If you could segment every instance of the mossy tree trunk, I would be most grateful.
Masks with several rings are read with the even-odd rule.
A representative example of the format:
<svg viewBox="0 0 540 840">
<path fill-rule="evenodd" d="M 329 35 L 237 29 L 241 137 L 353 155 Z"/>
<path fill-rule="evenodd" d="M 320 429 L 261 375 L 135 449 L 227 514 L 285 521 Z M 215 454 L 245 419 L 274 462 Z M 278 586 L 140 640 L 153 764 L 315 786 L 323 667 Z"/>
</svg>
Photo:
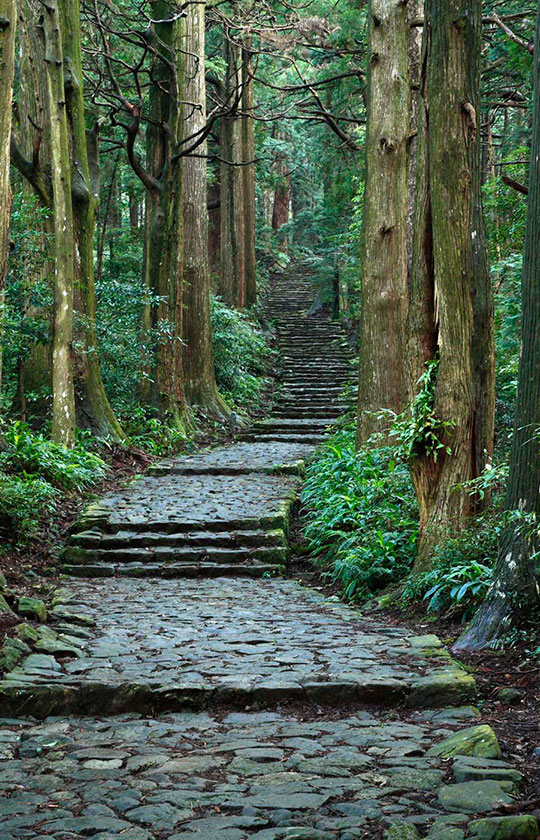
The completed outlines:
<svg viewBox="0 0 540 840">
<path fill-rule="evenodd" d="M 11 204 L 10 169 L 10 149 L 11 127 L 12 97 L 14 70 L 16 19 L 16 0 L 0 0 L 0 396 L 2 381 L 2 334 L 6 278 L 8 265 Z"/>
<path fill-rule="evenodd" d="M 410 294 L 408 327 L 411 397 L 415 395 L 418 380 L 425 369 L 425 363 L 438 357 L 432 409 L 443 445 L 435 457 L 432 447 L 419 444 L 413 454 L 411 471 L 420 509 L 421 527 L 416 572 L 430 567 L 433 547 L 451 530 L 461 528 L 480 503 L 461 484 L 479 476 L 491 458 L 493 445 L 494 392 L 493 305 L 481 205 L 481 180 L 479 104 L 482 2 L 478 0 L 450 0 L 446 4 L 426 0 L 421 109 L 419 120 L 418 169 L 415 220 L 415 236 Z"/>
<path fill-rule="evenodd" d="M 220 230 L 221 261 L 219 292 L 228 305 L 243 308 L 246 304 L 244 189 L 242 128 L 243 121 L 238 114 L 238 109 L 241 105 L 243 81 L 242 70 L 242 47 L 226 38 L 224 42 L 224 56 L 227 66 L 224 90 L 225 103 L 228 111 L 221 119 L 220 154 L 221 158 L 220 177 L 221 198 L 220 203 L 221 231 Z"/>
<path fill-rule="evenodd" d="M 468 629 L 455 646 L 456 650 L 477 650 L 485 647 L 502 633 L 511 620 L 523 615 L 540 597 L 537 562 L 534 557 L 539 547 L 540 498 L 540 212 L 540 7 L 539 3 L 536 30 L 534 68 L 534 96 L 533 131 L 530 164 L 528 210 L 522 281 L 522 349 L 519 372 L 515 425 L 511 455 L 510 473 L 506 504 L 507 510 L 520 514 L 517 519 L 505 532 L 501 541 L 494 579 L 487 596 Z"/>
<path fill-rule="evenodd" d="M 64 52 L 66 101 L 71 153 L 71 178 L 75 244 L 75 300 L 82 316 L 82 325 L 77 338 L 80 349 L 74 358 L 78 388 L 79 411 L 84 425 L 89 426 L 96 434 L 118 441 L 124 439 L 124 434 L 107 398 L 100 371 L 95 324 L 96 316 L 93 245 L 97 195 L 91 180 L 88 150 L 89 145 L 93 150 L 93 160 L 97 167 L 97 137 L 86 131 L 83 89 L 80 8 L 79 0 L 61 0 L 61 18 Z"/>
<path fill-rule="evenodd" d="M 227 406 L 219 396 L 215 380 L 210 313 L 210 281 L 208 247 L 207 177 L 206 145 L 206 141 L 199 145 L 194 154 L 182 157 L 183 251 L 182 280 L 183 298 L 183 381 L 188 405 L 200 407 L 214 415 L 228 415 Z M 205 2 L 200 2 L 187 7 L 184 25 L 183 114 L 180 126 L 183 137 L 192 138 L 203 132 L 206 125 L 205 38 Z"/>
<path fill-rule="evenodd" d="M 362 281 L 360 335 L 359 340 L 360 362 L 357 442 L 361 446 L 374 432 L 383 430 L 389 423 L 388 416 L 381 416 L 382 411 L 389 410 L 399 414 L 405 407 L 407 399 L 405 368 L 405 330 L 408 287 L 407 232 L 409 189 L 409 144 L 411 132 L 411 92 L 409 66 L 409 25 L 406 5 L 400 0 L 370 0 L 369 16 L 368 119 L 366 141 L 366 179 L 362 239 Z"/>
<path fill-rule="evenodd" d="M 75 438 L 75 407 L 72 357 L 74 278 L 74 224 L 71 193 L 71 162 L 64 79 L 65 69 L 59 0 L 47 0 L 43 10 L 43 25 L 50 120 L 50 131 L 55 252 L 54 319 L 52 355 L 52 390 L 53 398 L 52 421 L 52 439 L 68 447 L 73 446 Z"/>
<path fill-rule="evenodd" d="M 245 271 L 246 305 L 250 306 L 257 302 L 257 288 L 256 255 L 255 247 L 256 239 L 255 182 L 255 142 L 253 113 L 254 107 L 254 90 L 252 57 L 249 49 L 244 49 L 242 55 L 242 133 L 243 159 L 244 165 L 242 169 L 243 177 L 243 189 L 245 252 Z"/>
<path fill-rule="evenodd" d="M 152 17 L 162 22 L 155 24 L 153 43 L 155 51 L 148 123 L 146 133 L 146 170 L 140 165 L 134 150 L 134 140 L 138 130 L 138 122 L 134 122 L 128 149 L 133 167 L 147 189 L 145 221 L 144 282 L 154 300 L 143 315 L 143 332 L 145 339 L 152 333 L 156 346 L 154 357 L 146 371 L 147 377 L 142 384 L 141 393 L 168 422 L 182 430 L 187 423 L 187 411 L 182 379 L 182 242 L 183 236 L 182 171 L 181 160 L 175 156 L 175 142 L 179 134 L 181 77 L 183 64 L 182 39 L 183 19 L 176 17 L 172 5 L 165 0 L 150 3 Z"/>
<path fill-rule="evenodd" d="M 42 205 L 52 208 L 48 99 L 47 92 L 47 73 L 43 54 L 44 44 L 37 24 L 43 10 L 38 0 L 23 0 L 19 5 L 19 50 L 18 89 L 16 107 L 16 124 L 14 128 L 17 138 L 18 151 L 29 169 L 41 183 L 42 190 L 23 172 L 23 189 L 29 193 L 37 195 Z M 48 400 L 51 378 L 51 343 L 44 337 L 33 342 L 19 363 L 19 377 L 17 394 L 13 408 L 25 420 L 27 407 L 26 394 L 34 394 L 30 407 L 30 413 L 45 418 L 50 406 Z M 50 251 L 53 224 L 52 216 L 41 221 L 41 234 L 39 246 L 43 257 L 32 268 L 31 276 L 26 278 L 28 289 L 25 311 L 27 317 L 36 320 L 51 321 L 52 313 L 48 307 L 38 306 L 32 301 L 32 292 L 36 286 L 48 284 L 55 273 Z"/>
</svg>

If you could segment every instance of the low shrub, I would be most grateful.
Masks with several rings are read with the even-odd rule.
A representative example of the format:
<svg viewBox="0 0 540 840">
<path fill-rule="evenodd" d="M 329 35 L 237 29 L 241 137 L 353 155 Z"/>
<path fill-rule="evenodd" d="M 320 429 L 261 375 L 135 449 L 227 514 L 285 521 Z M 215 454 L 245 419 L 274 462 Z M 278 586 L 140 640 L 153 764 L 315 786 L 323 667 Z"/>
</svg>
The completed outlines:
<svg viewBox="0 0 540 840">
<path fill-rule="evenodd" d="M 81 490 L 99 482 L 105 475 L 107 468 L 102 459 L 79 442 L 75 448 L 70 450 L 51 441 L 42 434 L 33 432 L 28 426 L 20 422 L 12 422 L 2 434 L 5 449 L 0 455 L 0 469 L 5 472 L 43 479 L 55 487 L 67 490 Z"/>
<path fill-rule="evenodd" d="M 398 448 L 391 446 L 367 447 L 355 452 L 355 429 L 347 426 L 322 447 L 316 460 L 309 466 L 302 495 L 304 530 L 308 550 L 315 562 L 335 582 L 341 583 L 346 598 L 361 600 L 395 582 L 408 573 L 414 557 L 418 530 L 417 506 L 406 461 Z"/>
<path fill-rule="evenodd" d="M 34 536 L 37 532 L 41 521 L 45 515 L 50 515 L 54 512 L 55 502 L 60 494 L 50 483 L 41 478 L 5 474 L 0 471 L 0 534 L 3 540 L 12 543 L 21 543 Z"/>
</svg>

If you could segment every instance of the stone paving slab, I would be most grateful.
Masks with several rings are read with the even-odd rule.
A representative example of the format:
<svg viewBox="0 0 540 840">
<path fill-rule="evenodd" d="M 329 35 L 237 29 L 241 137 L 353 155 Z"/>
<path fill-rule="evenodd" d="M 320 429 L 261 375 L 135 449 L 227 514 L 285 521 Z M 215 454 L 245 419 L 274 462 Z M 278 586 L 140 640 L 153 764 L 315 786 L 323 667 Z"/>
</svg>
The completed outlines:
<svg viewBox="0 0 540 840">
<path fill-rule="evenodd" d="M 315 447 L 309 444 L 297 443 L 252 443 L 238 442 L 230 445 L 201 451 L 194 455 L 177 457 L 163 460 L 150 469 L 152 474 L 178 473 L 183 474 L 224 474 L 241 472 L 284 473 L 301 473 L 304 461 L 313 454 Z"/>
<path fill-rule="evenodd" d="M 286 712 L 207 714 L 168 714 L 149 719 L 137 716 L 53 719 L 40 724 L 26 720 L 0 720 L 0 798 L 0 835 L 3 840 L 75 840 L 90 836 L 97 840 L 294 840 L 352 840 L 378 837 L 383 828 L 409 826 L 436 840 L 462 840 L 475 814 L 484 815 L 503 803 L 512 802 L 516 783 L 488 781 L 478 790 L 473 781 L 468 798 L 463 790 L 458 808 L 447 792 L 465 786 L 453 783 L 452 762 L 429 753 L 431 747 L 447 735 L 474 723 L 475 709 L 465 708 L 411 714 L 405 721 L 365 711 L 331 720 Z"/>
<path fill-rule="evenodd" d="M 213 522 L 217 527 L 223 523 L 229 526 L 246 527 L 268 523 L 278 528 L 285 515 L 288 525 L 288 510 L 298 487 L 298 479 L 286 476 L 257 474 L 243 475 L 191 475 L 175 474 L 137 479 L 121 491 L 104 496 L 97 504 L 90 506 L 78 522 L 78 530 L 99 526 L 106 530 L 115 530 L 128 527 L 139 530 L 167 526 L 173 529 L 203 524 L 208 528 Z"/>
<path fill-rule="evenodd" d="M 271 704 L 294 699 L 329 706 L 347 703 L 389 705 L 435 706 L 466 703 L 475 696 L 475 680 L 455 665 L 434 637 L 414 637 L 409 631 L 362 620 L 357 610 L 289 580 L 253 580 L 221 578 L 200 583 L 195 581 L 118 579 L 70 583 L 69 611 L 96 622 L 96 629 L 64 629 L 62 640 L 80 647 L 81 656 L 58 664 L 49 658 L 32 655 L 0 682 L 0 705 L 12 713 L 42 715 L 65 712 L 146 711 L 155 708 L 203 708 L 223 703 L 238 708 L 247 703 Z"/>
</svg>

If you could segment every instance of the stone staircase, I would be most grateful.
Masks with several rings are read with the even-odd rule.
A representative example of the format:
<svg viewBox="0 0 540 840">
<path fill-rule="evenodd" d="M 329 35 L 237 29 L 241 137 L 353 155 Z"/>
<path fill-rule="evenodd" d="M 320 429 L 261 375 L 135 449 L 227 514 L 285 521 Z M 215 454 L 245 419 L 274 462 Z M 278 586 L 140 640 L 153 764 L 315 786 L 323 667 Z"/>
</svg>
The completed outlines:
<svg viewBox="0 0 540 840">
<path fill-rule="evenodd" d="M 335 421 L 351 403 L 352 390 L 343 397 L 344 386 L 354 377 L 344 336 L 337 323 L 307 313 L 315 292 L 307 277 L 286 277 L 278 280 L 267 302 L 266 315 L 275 324 L 282 360 L 282 386 L 272 418 L 255 423 L 237 442 L 218 448 L 162 461 L 144 477 L 90 507 L 78 522 L 61 559 L 64 572 L 77 577 L 142 577 L 181 578 L 237 576 L 256 578 L 279 575 L 285 571 L 288 557 L 287 534 L 291 509 L 295 501 L 305 461 L 324 438 Z"/>
</svg>

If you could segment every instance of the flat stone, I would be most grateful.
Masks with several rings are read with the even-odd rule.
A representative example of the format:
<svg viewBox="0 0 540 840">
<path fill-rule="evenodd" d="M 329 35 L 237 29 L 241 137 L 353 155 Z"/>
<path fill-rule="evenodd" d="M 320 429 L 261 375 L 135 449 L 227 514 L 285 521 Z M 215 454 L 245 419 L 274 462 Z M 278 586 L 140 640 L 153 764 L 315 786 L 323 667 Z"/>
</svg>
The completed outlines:
<svg viewBox="0 0 540 840">
<path fill-rule="evenodd" d="M 504 805 L 511 805 L 513 800 L 508 791 L 514 788 L 512 783 L 489 780 L 473 781 L 457 784 L 445 785 L 439 790 L 438 799 L 445 809 L 449 811 L 471 813 L 489 813 Z"/>
<path fill-rule="evenodd" d="M 469 825 L 469 829 L 471 836 L 480 840 L 536 840 L 539 832 L 538 822 L 534 816 L 523 816 L 514 816 L 485 818 L 471 822 Z"/>
<path fill-rule="evenodd" d="M 384 840 L 420 840 L 420 834 L 414 825 L 407 823 L 402 822 L 398 823 L 393 823 L 384 833 Z"/>
</svg>

